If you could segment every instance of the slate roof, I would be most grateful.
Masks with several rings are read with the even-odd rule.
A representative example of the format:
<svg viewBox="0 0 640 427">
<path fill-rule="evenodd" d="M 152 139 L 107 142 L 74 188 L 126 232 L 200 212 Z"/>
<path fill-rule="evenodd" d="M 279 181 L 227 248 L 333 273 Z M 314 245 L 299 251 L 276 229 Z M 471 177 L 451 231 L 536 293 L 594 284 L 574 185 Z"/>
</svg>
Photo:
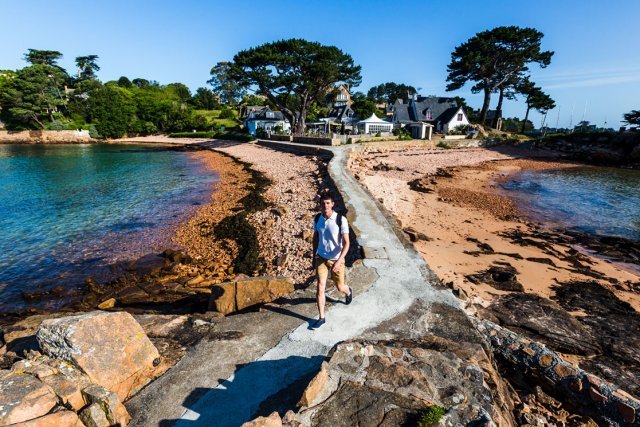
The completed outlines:
<svg viewBox="0 0 640 427">
<path fill-rule="evenodd" d="M 328 115 L 328 118 L 332 118 L 336 121 L 351 121 L 355 115 L 353 111 L 350 107 L 346 105 L 336 106 L 331 109 Z"/>
<path fill-rule="evenodd" d="M 252 120 L 273 121 L 280 121 L 285 120 L 283 113 L 279 111 L 272 111 L 267 105 L 261 109 L 257 110 L 250 111 L 248 118 L 245 120 Z M 273 113 L 272 117 L 267 117 L 267 113 Z"/>
<path fill-rule="evenodd" d="M 454 98 L 436 97 L 417 97 L 417 99 L 412 99 L 406 100 L 398 99 L 393 105 L 392 110 L 394 114 L 394 121 L 400 123 L 407 123 L 420 121 L 445 123 L 451 120 L 459 109 L 458 105 Z M 429 111 L 431 114 L 431 119 L 426 118 Z"/>
</svg>

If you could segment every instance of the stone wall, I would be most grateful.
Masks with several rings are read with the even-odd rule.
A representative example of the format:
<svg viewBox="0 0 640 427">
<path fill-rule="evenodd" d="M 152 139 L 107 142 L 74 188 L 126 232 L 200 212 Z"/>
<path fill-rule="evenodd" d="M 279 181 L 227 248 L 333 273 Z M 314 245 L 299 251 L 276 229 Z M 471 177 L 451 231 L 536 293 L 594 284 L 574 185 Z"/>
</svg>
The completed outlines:
<svg viewBox="0 0 640 427">
<path fill-rule="evenodd" d="M 297 136 L 293 136 L 293 142 L 306 144 L 328 146 L 334 146 L 341 145 L 342 141 L 342 138 L 313 137 Z"/>
<path fill-rule="evenodd" d="M 291 142 L 293 139 L 293 137 L 289 135 L 283 135 L 271 134 L 267 139 L 276 141 L 280 141 Z"/>
<path fill-rule="evenodd" d="M 40 143 L 52 144 L 59 143 L 86 143 L 97 142 L 89 134 L 88 130 L 63 130 L 59 131 L 45 130 L 30 130 L 25 131 L 0 131 L 0 144 L 13 143 L 29 143 L 33 144 Z"/>
</svg>

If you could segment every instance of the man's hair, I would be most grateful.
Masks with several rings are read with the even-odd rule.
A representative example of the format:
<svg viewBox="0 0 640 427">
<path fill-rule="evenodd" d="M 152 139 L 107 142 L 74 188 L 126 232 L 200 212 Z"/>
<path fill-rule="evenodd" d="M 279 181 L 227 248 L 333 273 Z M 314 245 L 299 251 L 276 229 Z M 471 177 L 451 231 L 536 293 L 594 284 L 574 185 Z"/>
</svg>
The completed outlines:
<svg viewBox="0 0 640 427">
<path fill-rule="evenodd" d="M 320 200 L 321 201 L 330 200 L 334 203 L 335 203 L 335 199 L 333 195 L 329 193 L 325 193 L 321 195 Z"/>
</svg>

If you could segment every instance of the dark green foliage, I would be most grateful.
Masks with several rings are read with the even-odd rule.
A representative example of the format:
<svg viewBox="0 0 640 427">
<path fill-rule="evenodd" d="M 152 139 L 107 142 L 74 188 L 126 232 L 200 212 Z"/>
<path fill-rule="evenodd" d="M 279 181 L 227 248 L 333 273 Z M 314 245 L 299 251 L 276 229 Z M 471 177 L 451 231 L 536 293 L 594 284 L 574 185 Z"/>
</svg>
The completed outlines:
<svg viewBox="0 0 640 427">
<path fill-rule="evenodd" d="M 444 141 L 440 141 L 436 146 L 440 148 L 449 149 L 452 147 Z"/>
<path fill-rule="evenodd" d="M 234 119 L 235 117 L 235 115 L 233 111 L 227 108 L 223 108 L 220 113 L 219 116 L 220 119 Z"/>
<path fill-rule="evenodd" d="M 374 114 L 378 116 L 383 116 L 379 112 L 378 108 L 373 100 L 366 98 L 357 100 L 351 105 L 352 111 L 353 109 L 355 115 L 362 120 L 367 118 Z"/>
<path fill-rule="evenodd" d="M 311 42 L 301 39 L 290 39 L 265 44 L 239 52 L 234 57 L 228 72 L 231 79 L 241 87 L 248 88 L 256 88 L 261 95 L 265 95 L 284 115 L 290 122 L 295 133 L 299 134 L 304 130 L 306 117 L 313 102 L 322 103 L 326 100 L 328 89 L 341 82 L 356 86 L 360 83 L 361 78 L 360 73 L 361 67 L 355 65 L 351 56 L 334 46 L 325 46 L 316 42 Z"/>
<path fill-rule="evenodd" d="M 624 114 L 624 122 L 630 125 L 634 128 L 640 128 L 640 110 L 632 110 L 631 112 Z"/>
<path fill-rule="evenodd" d="M 63 56 L 60 52 L 56 51 L 46 50 L 28 49 L 28 52 L 24 54 L 24 60 L 33 65 L 46 65 L 53 66 L 57 65 L 57 61 Z"/>
<path fill-rule="evenodd" d="M 541 50 L 542 33 L 532 28 L 522 28 L 515 26 L 505 26 L 478 33 L 464 43 L 456 47 L 451 56 L 451 62 L 448 66 L 447 91 L 460 89 L 468 82 L 476 83 L 471 89 L 472 93 L 484 92 L 484 101 L 479 120 L 484 123 L 489 106 L 491 95 L 502 88 L 503 90 L 524 78 L 528 70 L 528 64 L 536 63 L 543 68 L 549 65 L 553 52 Z"/>
<path fill-rule="evenodd" d="M 231 73 L 232 64 L 229 62 L 218 62 L 210 71 L 211 78 L 207 82 L 212 86 L 213 92 L 220 97 L 221 101 L 227 104 L 237 104 L 247 90 L 235 79 Z"/>
<path fill-rule="evenodd" d="M 129 131 L 130 127 L 133 123 L 133 119 L 136 109 L 135 103 L 131 95 L 126 89 L 115 86 L 102 86 L 92 91 L 89 95 L 89 99 L 90 119 L 95 125 L 97 131 L 102 137 L 109 138 L 118 138 L 124 136 Z"/>
<path fill-rule="evenodd" d="M 219 103 L 214 93 L 210 90 L 203 87 L 199 87 L 196 91 L 195 95 L 193 96 L 191 101 L 193 106 L 197 109 L 204 110 L 211 110 L 216 108 L 219 104 Z"/>
<path fill-rule="evenodd" d="M 184 103 L 189 103 L 192 99 L 191 91 L 187 86 L 182 83 L 172 83 L 166 86 L 166 88 L 180 101 Z"/>
<path fill-rule="evenodd" d="M 2 85 L 2 92 L 0 92 L 0 111 L 2 120 L 9 129 L 45 129 L 47 121 L 54 121 L 53 115 L 58 112 L 66 103 L 64 92 L 64 85 L 68 77 L 59 67 L 38 63 L 38 64 L 26 67 L 16 72 L 15 77 Z"/>
<path fill-rule="evenodd" d="M 98 55 L 90 55 L 84 56 L 76 57 L 76 65 L 78 70 L 77 75 L 78 80 L 93 79 L 97 77 L 95 73 L 101 69 L 97 64 Z"/>
<path fill-rule="evenodd" d="M 117 84 L 119 86 L 125 88 L 131 88 L 133 87 L 133 83 L 125 76 L 122 76 L 118 79 Z"/>
<path fill-rule="evenodd" d="M 428 408 L 421 416 L 418 422 L 417 427 L 430 427 L 441 420 L 441 419 L 446 413 L 445 408 L 435 405 Z"/>
<path fill-rule="evenodd" d="M 399 84 L 392 82 L 388 82 L 371 88 L 367 93 L 367 97 L 379 103 L 385 102 L 391 104 L 392 104 L 398 99 L 407 99 L 417 93 L 416 89 L 412 86 L 404 84 Z"/>
<path fill-rule="evenodd" d="M 532 82 L 528 79 L 524 79 L 521 83 L 517 85 L 516 90 L 520 93 L 526 96 L 526 100 L 527 108 L 525 117 L 522 124 L 521 132 L 525 132 L 525 126 L 528 120 L 529 113 L 532 108 L 543 114 L 552 109 L 555 108 L 555 101 Z"/>
</svg>

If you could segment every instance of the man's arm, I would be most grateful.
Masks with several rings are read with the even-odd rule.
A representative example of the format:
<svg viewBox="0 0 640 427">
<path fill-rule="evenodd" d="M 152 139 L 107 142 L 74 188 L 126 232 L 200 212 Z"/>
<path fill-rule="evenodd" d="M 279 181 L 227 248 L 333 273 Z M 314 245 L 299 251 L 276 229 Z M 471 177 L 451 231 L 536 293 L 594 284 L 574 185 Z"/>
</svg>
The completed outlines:
<svg viewBox="0 0 640 427">
<path fill-rule="evenodd" d="M 342 235 L 343 239 L 343 246 L 339 257 L 336 261 L 333 266 L 332 271 L 337 272 L 338 272 L 341 266 L 341 265 L 345 260 L 346 255 L 349 249 L 350 243 L 349 239 L 349 235 L 350 234 L 346 233 Z"/>
<path fill-rule="evenodd" d="M 317 251 L 319 243 L 319 237 L 318 233 L 314 228 L 313 240 L 313 244 L 312 242 L 313 248 L 312 257 L 312 261 L 311 270 L 315 269 L 315 258 Z"/>
</svg>

